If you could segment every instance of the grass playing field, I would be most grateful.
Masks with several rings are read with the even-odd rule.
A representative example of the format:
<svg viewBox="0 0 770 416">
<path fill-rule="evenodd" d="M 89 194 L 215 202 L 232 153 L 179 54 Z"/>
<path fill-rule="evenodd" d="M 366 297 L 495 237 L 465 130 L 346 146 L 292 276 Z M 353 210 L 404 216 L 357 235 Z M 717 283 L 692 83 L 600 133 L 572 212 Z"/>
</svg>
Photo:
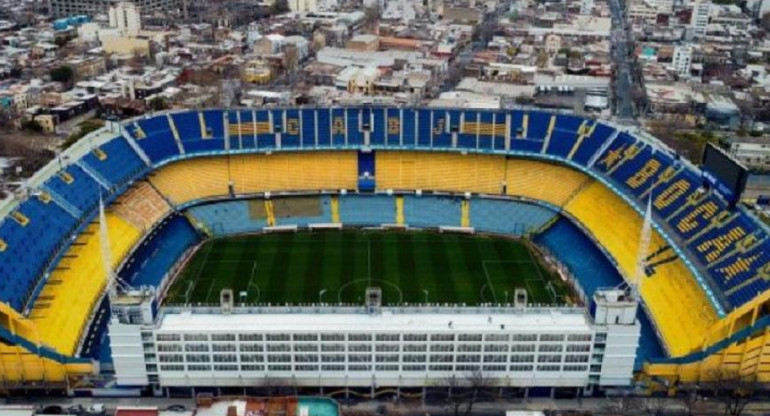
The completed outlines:
<svg viewBox="0 0 770 416">
<path fill-rule="evenodd" d="M 525 288 L 528 292 L 529 302 L 549 304 L 567 302 L 570 288 L 542 264 L 524 242 L 505 238 L 424 232 L 380 231 L 346 231 L 303 232 L 235 237 L 212 240 L 205 243 L 187 264 L 169 290 L 165 303 L 172 304 L 218 303 L 221 288 L 232 288 L 236 302 L 270 304 L 327 303 L 362 303 L 366 287 L 374 286 L 382 288 L 383 304 L 418 303 L 462 303 L 473 305 L 489 302 L 513 302 L 514 289 Z"/>
</svg>

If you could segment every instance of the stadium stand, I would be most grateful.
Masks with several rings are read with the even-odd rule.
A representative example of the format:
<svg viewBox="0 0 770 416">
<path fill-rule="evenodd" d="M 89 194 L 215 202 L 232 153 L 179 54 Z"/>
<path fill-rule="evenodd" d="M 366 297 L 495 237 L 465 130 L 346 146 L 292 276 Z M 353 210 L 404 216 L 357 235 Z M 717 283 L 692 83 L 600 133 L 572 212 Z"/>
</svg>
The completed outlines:
<svg viewBox="0 0 770 416">
<path fill-rule="evenodd" d="M 121 187 L 134 177 L 148 168 L 123 137 L 118 137 L 99 147 L 95 148 L 87 155 L 82 159 L 83 163 L 93 169 L 99 176 L 107 181 L 111 185 L 113 191 L 117 187 Z"/>
<path fill-rule="evenodd" d="M 162 161 L 170 157 L 179 155 L 180 151 L 179 147 L 174 139 L 168 117 L 162 116 L 157 116 L 138 120 L 135 123 L 126 125 L 126 129 L 151 161 L 155 163 Z"/>
<path fill-rule="evenodd" d="M 217 236 L 258 232 L 267 225 L 266 214 L 263 200 L 250 200 L 246 201 L 229 201 L 218 203 L 214 203 L 192 207 L 189 211 L 195 220 L 202 224 L 204 229 L 208 230 L 212 235 Z"/>
<path fill-rule="evenodd" d="M 115 201 L 111 206 L 115 214 L 130 222 L 135 226 L 141 230 L 148 231 L 162 218 L 172 209 L 163 198 L 148 182 L 142 181 L 138 181 Z"/>
<path fill-rule="evenodd" d="M 79 236 L 56 267 L 34 304 L 29 317 L 36 326 L 42 340 L 53 349 L 65 355 L 73 355 L 76 351 L 77 344 L 94 306 L 104 291 L 107 280 L 107 274 L 103 261 L 99 222 L 96 220 Z M 113 269 L 117 267 L 140 238 L 140 230 L 111 212 L 106 215 L 110 253 Z"/>
<path fill-rule="evenodd" d="M 393 197 L 386 196 L 362 195 L 360 196 L 348 195 L 339 198 L 340 210 L 340 219 L 343 224 L 350 225 L 371 225 L 392 224 L 396 222 L 396 210 Z"/>
<path fill-rule="evenodd" d="M 669 251 L 660 256 L 659 251 L 666 244 L 657 232 L 653 232 L 649 250 L 647 274 L 637 285 L 670 354 L 675 355 L 687 354 L 702 345 L 709 328 L 717 319 L 714 309 L 688 269 L 679 258 L 669 259 L 673 254 Z M 565 211 L 581 223 L 604 248 L 613 259 L 629 283 L 633 283 L 636 275 L 636 264 L 643 219 L 616 194 L 599 182 L 594 182 L 583 190 L 565 206 Z"/>
<path fill-rule="evenodd" d="M 126 262 L 118 275 L 123 281 L 135 287 L 149 285 L 157 288 L 165 275 L 171 270 L 182 254 L 200 241 L 200 237 L 185 216 L 176 214 L 167 218 L 145 237 L 133 254 Z"/>
<path fill-rule="evenodd" d="M 272 199 L 274 213 L 276 221 L 276 225 L 282 225 L 286 224 L 304 226 L 315 223 L 332 223 L 331 204 L 331 198 L 327 196 L 307 196 L 304 197 L 276 198 Z"/>
<path fill-rule="evenodd" d="M 171 113 L 171 120 L 172 126 L 176 129 L 185 152 L 205 152 L 225 149 L 225 141 L 223 136 L 208 135 L 205 129 L 205 120 L 202 124 L 202 114 L 197 112 L 188 112 Z"/>
<path fill-rule="evenodd" d="M 100 192 L 105 191 L 98 183 L 77 165 L 73 164 L 62 169 L 58 174 L 53 176 L 45 182 L 44 189 L 61 197 L 79 210 L 84 214 L 87 214 L 97 207 Z"/>
<path fill-rule="evenodd" d="M 534 238 L 535 243 L 546 249 L 548 254 L 558 259 L 579 282 L 581 288 L 585 294 L 594 293 L 596 289 L 604 287 L 616 287 L 622 283 L 623 279 L 617 270 L 591 239 L 586 236 L 584 232 L 564 217 L 560 217 Z M 639 318 L 642 323 L 642 335 L 640 339 L 640 350 L 636 358 L 635 365 L 639 370 L 643 363 L 652 358 L 665 357 L 664 353 L 652 326 L 644 311 L 639 310 Z M 589 303 L 593 302 L 589 297 Z"/>
<path fill-rule="evenodd" d="M 276 196 L 257 203 L 231 201 L 191 208 L 190 213 L 210 233 L 250 232 L 269 224 L 340 222 L 353 225 L 451 223 L 519 235 L 546 227 L 543 236 L 564 228 L 562 219 L 548 227 L 551 215 L 544 207 L 476 198 L 457 202 L 428 197 L 428 191 L 469 192 L 522 197 L 561 209 L 578 224 L 629 280 L 634 274 L 642 218 L 616 192 L 623 193 L 639 208 L 651 197 L 656 222 L 687 259 L 679 258 L 659 233 L 655 231 L 640 288 L 645 304 L 669 354 L 691 357 L 702 345 L 722 308 L 727 311 L 719 326 L 756 305 L 769 288 L 770 239 L 754 217 L 741 209 L 731 210 L 716 190 L 704 187 L 701 172 L 649 137 L 598 122 L 561 114 L 514 110 L 506 112 L 393 108 L 350 109 L 336 108 L 209 110 L 159 114 L 124 123 L 130 141 L 105 130 L 94 136 L 95 147 L 80 153 L 67 149 L 73 164 L 65 167 L 50 165 L 31 188 L 43 191 L 18 205 L 9 205 L 0 224 L 0 274 L 15 277 L 0 282 L 0 305 L 12 314 L 34 305 L 29 321 L 20 316 L 14 318 L 19 346 L 0 345 L 4 380 L 54 378 L 67 370 L 53 359 L 36 357 L 22 341 L 33 340 L 68 355 L 74 354 L 77 340 L 103 290 L 106 275 L 102 267 L 97 222 L 90 223 L 71 246 L 71 234 L 90 219 L 102 193 L 107 201 L 133 183 L 108 213 L 113 263 L 118 264 L 142 235 L 171 210 L 164 198 L 179 208 L 205 200 L 280 191 L 359 190 L 374 184 L 377 190 L 426 190 L 424 197 L 355 195 L 323 196 L 312 202 L 283 200 Z M 178 216 L 147 239 L 147 250 L 158 252 L 154 242 L 182 234 L 168 252 L 179 251 L 191 241 Z M 374 151 L 360 158 L 357 150 L 315 150 L 326 146 L 354 146 L 363 142 L 365 124 L 372 123 L 370 137 Z M 149 169 L 132 146 L 134 140 L 157 169 L 140 182 Z M 155 263 L 136 260 L 130 264 L 162 269 L 169 259 Z M 565 161 L 587 168 L 585 173 L 555 163 Z M 59 261 L 47 282 L 41 280 L 53 261 Z M 590 177 L 589 173 L 612 182 L 612 190 Z M 757 344 L 752 340 L 733 340 L 738 348 Z M 303 152 L 281 152 L 301 145 L 315 149 Z M 210 157 L 213 151 L 223 151 L 230 144 L 228 156 Z M 483 152 L 496 149 L 509 155 L 476 154 L 477 149 Z M 273 154 L 244 154 L 259 149 L 272 150 Z M 574 263 L 575 270 L 594 266 L 592 259 L 589 265 Z M 145 281 L 155 281 L 158 271 L 151 272 Z M 372 177 L 360 183 L 363 172 L 370 172 Z M 434 152 L 414 152 L 414 148 L 441 150 Z M 691 269 L 705 276 L 698 282 Z M 27 369 L 19 357 L 31 363 Z"/>
<path fill-rule="evenodd" d="M 471 200 L 470 215 L 470 223 L 477 231 L 504 234 L 516 236 L 521 236 L 538 230 L 555 217 L 556 212 L 538 205 L 515 201 L 475 198 Z"/>
<path fill-rule="evenodd" d="M 207 158 L 199 158 L 181 161 L 169 164 L 155 171 L 149 175 L 149 181 L 158 191 L 173 203 L 179 205 L 198 200 L 229 195 L 228 186 L 229 182 L 228 169 L 228 158 L 209 157 Z"/>
<path fill-rule="evenodd" d="M 269 191 L 284 191 L 356 189 L 358 177 L 357 172 L 357 152 L 322 152 L 290 153 L 266 155 L 247 155 L 231 156 L 230 161 L 230 177 L 236 194 L 251 194 Z"/>
<path fill-rule="evenodd" d="M 0 280 L 0 298 L 18 311 L 22 311 L 36 284 L 45 270 L 65 243 L 64 238 L 74 231 L 78 220 L 57 205 L 43 193 L 38 196 L 31 196 L 24 202 L 0 224 L 0 239 L 2 246 L 0 253 L 0 276 L 13 276 L 13 279 L 8 278 Z"/>
<path fill-rule="evenodd" d="M 404 223 L 410 226 L 419 227 L 461 226 L 461 204 L 464 200 L 460 197 L 436 196 L 418 196 L 405 195 L 403 198 L 403 207 Z"/>
<path fill-rule="evenodd" d="M 583 187 L 592 181 L 588 176 L 573 169 L 543 162 L 519 159 L 507 159 L 505 169 L 506 195 L 519 196 L 534 200 L 547 202 L 560 208 Z"/>
<path fill-rule="evenodd" d="M 378 189 L 410 190 L 421 189 L 437 191 L 466 192 L 500 194 L 505 174 L 504 157 L 483 155 L 448 153 L 389 152 L 381 151 L 376 154 L 376 181 Z"/>
</svg>

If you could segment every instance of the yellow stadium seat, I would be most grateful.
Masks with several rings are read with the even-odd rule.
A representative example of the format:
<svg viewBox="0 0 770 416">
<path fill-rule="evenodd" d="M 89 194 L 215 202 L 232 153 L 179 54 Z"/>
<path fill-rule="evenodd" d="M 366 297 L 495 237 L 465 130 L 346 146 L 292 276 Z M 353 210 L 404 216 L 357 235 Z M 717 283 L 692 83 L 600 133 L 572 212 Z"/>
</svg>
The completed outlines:
<svg viewBox="0 0 770 416">
<path fill-rule="evenodd" d="M 224 196 L 228 194 L 228 162 L 226 157 L 215 157 L 211 158 L 201 158 L 182 161 L 170 164 L 159 169 L 149 176 L 149 180 L 157 189 L 174 203 L 181 204 L 194 200 L 219 196 Z"/>
<path fill-rule="evenodd" d="M 375 166 L 377 187 L 382 190 L 388 189 L 405 190 L 423 189 L 435 191 L 468 192 L 492 194 L 500 194 L 505 176 L 505 160 L 502 156 L 448 153 L 388 152 L 378 152 Z"/>
<path fill-rule="evenodd" d="M 671 356 L 680 356 L 698 349 L 704 342 L 709 328 L 718 319 L 716 313 L 700 287 L 681 259 L 655 265 L 655 272 L 649 277 L 642 277 L 639 287 L 644 303 L 657 327 Z M 633 280 L 636 273 L 636 265 L 643 218 L 615 193 L 600 183 L 594 182 L 583 190 L 564 207 L 566 211 L 588 229 L 614 259 L 626 280 Z M 657 232 L 653 231 L 648 256 L 667 244 Z"/>
<path fill-rule="evenodd" d="M 103 265 L 99 220 L 90 224 L 77 240 L 77 244 L 73 244 L 52 274 L 35 303 L 29 316 L 36 329 L 39 338 L 44 343 L 64 355 L 74 355 L 81 335 L 98 300 L 104 291 L 107 281 L 107 273 Z M 106 217 L 112 268 L 115 269 L 138 241 L 141 235 L 138 228 L 113 213 L 107 213 Z"/>
<path fill-rule="evenodd" d="M 588 176 L 575 170 L 565 167 L 538 161 L 515 159 L 510 159 L 506 161 L 505 175 L 508 195 L 524 197 L 535 200 L 545 201 L 557 206 L 562 206 L 584 186 L 592 181 Z"/>
<path fill-rule="evenodd" d="M 113 212 L 142 230 L 147 231 L 170 211 L 171 207 L 155 189 L 147 182 L 141 181 L 136 183 L 128 190 L 116 201 L 112 205 Z"/>
<path fill-rule="evenodd" d="M 271 191 L 304 191 L 352 189 L 357 188 L 357 152 L 307 152 L 305 153 L 283 153 L 268 155 L 242 155 L 230 157 L 230 176 L 236 194 L 250 194 Z"/>
</svg>

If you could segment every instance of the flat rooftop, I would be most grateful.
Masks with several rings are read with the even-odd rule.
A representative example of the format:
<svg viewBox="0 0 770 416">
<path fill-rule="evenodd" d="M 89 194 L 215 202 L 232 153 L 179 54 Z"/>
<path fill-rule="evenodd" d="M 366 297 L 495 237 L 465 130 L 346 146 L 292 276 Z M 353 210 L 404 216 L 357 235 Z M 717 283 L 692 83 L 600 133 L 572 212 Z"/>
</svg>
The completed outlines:
<svg viewBox="0 0 770 416">
<path fill-rule="evenodd" d="M 282 332 L 338 332 L 342 329 L 349 331 L 371 332 L 374 328 L 379 332 L 428 331 L 437 332 L 477 331 L 482 332 L 503 331 L 508 332 L 539 333 L 545 330 L 568 333 L 576 333 L 590 331 L 590 321 L 584 313 L 576 313 L 574 308 L 533 309 L 536 313 L 525 312 L 510 314 L 488 314 L 484 313 L 464 314 L 438 313 L 394 313 L 387 311 L 377 314 L 352 313 L 330 314 L 319 313 L 297 314 L 220 314 L 166 313 L 163 317 L 159 330 L 167 332 L 228 332 L 239 331 L 248 332 L 257 330 L 261 332 L 275 331 Z"/>
</svg>

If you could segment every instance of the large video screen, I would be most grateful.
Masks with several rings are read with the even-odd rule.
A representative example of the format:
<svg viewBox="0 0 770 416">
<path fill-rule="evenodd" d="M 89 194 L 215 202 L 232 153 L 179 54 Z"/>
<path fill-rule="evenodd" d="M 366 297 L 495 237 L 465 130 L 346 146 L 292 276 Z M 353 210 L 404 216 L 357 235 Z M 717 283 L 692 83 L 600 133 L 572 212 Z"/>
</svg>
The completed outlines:
<svg viewBox="0 0 770 416">
<path fill-rule="evenodd" d="M 738 201 L 745 188 L 748 175 L 747 169 L 728 155 L 723 151 L 712 144 L 707 144 L 703 154 L 702 165 L 706 178 L 729 202 L 734 203 Z"/>
</svg>

